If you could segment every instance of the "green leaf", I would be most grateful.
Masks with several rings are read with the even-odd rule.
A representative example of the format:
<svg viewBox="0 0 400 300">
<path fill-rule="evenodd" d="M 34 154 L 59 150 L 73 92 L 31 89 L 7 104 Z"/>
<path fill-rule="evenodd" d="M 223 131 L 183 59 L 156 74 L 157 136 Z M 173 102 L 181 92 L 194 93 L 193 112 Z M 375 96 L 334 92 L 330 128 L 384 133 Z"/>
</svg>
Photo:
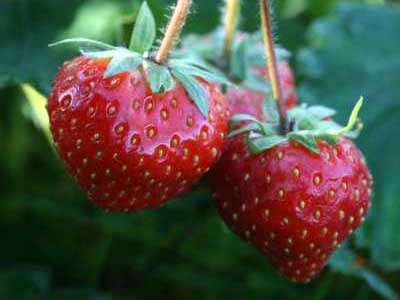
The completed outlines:
<svg viewBox="0 0 400 300">
<path fill-rule="evenodd" d="M 267 121 L 273 124 L 279 124 L 280 120 L 280 116 L 278 110 L 277 104 L 275 99 L 274 99 L 272 95 L 267 95 L 265 98 L 264 102 L 263 111 Z"/>
<path fill-rule="evenodd" d="M 240 123 L 245 121 L 249 121 L 259 123 L 261 122 L 255 117 L 251 115 L 245 114 L 236 114 L 232 116 L 230 120 L 231 123 L 234 124 Z"/>
<path fill-rule="evenodd" d="M 336 111 L 330 108 L 324 106 L 318 105 L 313 105 L 315 106 L 308 107 L 307 110 L 312 114 L 321 120 L 333 117 L 335 114 L 336 116 Z"/>
<path fill-rule="evenodd" d="M 22 268 L 8 269 L 2 268 L 0 275 L 0 299 L 18 299 L 39 300 L 44 299 L 50 288 L 50 274 L 49 270 L 34 268 Z"/>
<path fill-rule="evenodd" d="M 288 141 L 288 139 L 287 138 L 282 136 L 275 135 L 273 136 L 256 138 L 254 139 L 249 138 L 248 141 L 248 145 L 251 152 L 255 154 L 259 154 L 280 144 Z"/>
<path fill-rule="evenodd" d="M 319 20 L 315 22 L 308 33 L 308 47 L 301 50 L 298 56 L 298 75 L 304 80 L 299 89 L 301 94 L 312 104 L 324 104 L 332 107 L 339 112 L 338 117 L 339 122 L 345 122 L 347 118 L 345 113 L 352 104 L 348 99 L 356 99 L 361 93 L 369 101 L 361 113 L 364 126 L 363 133 L 356 142 L 365 155 L 374 180 L 372 207 L 366 221 L 356 235 L 356 244 L 371 252 L 373 263 L 384 270 L 400 270 L 400 237 L 399 233 L 400 223 L 400 161 L 399 157 L 400 149 L 399 129 L 400 111 L 400 100 L 399 78 L 400 70 L 399 57 L 400 41 L 397 31 L 392 28 L 400 28 L 400 6 L 361 5 L 344 5 L 339 7 L 332 17 Z"/>
<path fill-rule="evenodd" d="M 22 84 L 21 88 L 28 102 L 31 109 L 30 112 L 31 112 L 30 116 L 35 124 L 45 135 L 48 140 L 50 145 L 54 145 L 53 144 L 51 136 L 50 131 L 49 117 L 46 108 L 47 99 L 41 94 L 36 91 L 33 87 L 28 84 Z"/>
<path fill-rule="evenodd" d="M 395 291 L 378 275 L 373 272 L 366 267 L 358 264 L 357 261 L 356 255 L 346 247 L 341 248 L 331 257 L 329 264 L 335 271 L 348 275 L 355 276 L 364 280 L 373 290 L 384 298 L 388 300 L 399 300 L 399 298 Z"/>
<path fill-rule="evenodd" d="M 139 54 L 128 51 L 127 50 L 123 51 L 121 50 L 120 52 L 113 56 L 113 57 L 109 63 L 105 72 L 104 73 L 104 78 L 107 78 L 123 72 L 127 72 L 132 71 L 137 69 L 139 65 L 141 65 L 143 61 L 143 59 Z"/>
<path fill-rule="evenodd" d="M 247 72 L 247 75 L 245 79 L 242 83 L 242 86 L 246 87 L 252 90 L 262 92 L 266 94 L 271 94 L 272 92 L 272 88 L 270 82 L 268 81 L 261 75 L 256 72 L 252 71 L 253 72 Z"/>
<path fill-rule="evenodd" d="M 78 54 L 75 47 L 65 47 L 49 48 L 48 44 L 54 41 L 66 39 L 79 36 L 95 40 L 100 39 L 108 44 L 113 41 L 118 30 L 117 24 L 123 13 L 123 6 L 122 1 L 86 1 L 74 0 L 61 2 L 57 1 L 46 1 L 26 0 L 21 1 L 3 0 L 0 4 L 0 35 L 1 39 L 0 56 L 0 87 L 22 83 L 28 83 L 34 86 L 40 93 L 49 94 L 52 79 L 63 62 Z"/>
<path fill-rule="evenodd" d="M 338 134 L 344 134 L 351 131 L 353 129 L 357 122 L 359 113 L 363 104 L 363 97 L 361 97 L 357 102 L 351 113 L 350 117 L 346 126 L 339 131 Z"/>
<path fill-rule="evenodd" d="M 112 50 L 108 50 L 100 51 L 96 50 L 91 47 L 80 47 L 80 49 L 79 49 L 82 55 L 92 58 L 110 58 L 117 55 L 120 50 L 121 49 Z"/>
<path fill-rule="evenodd" d="M 168 68 L 162 65 L 157 64 L 150 61 L 146 63 L 146 67 L 145 69 L 148 80 L 150 84 L 151 89 L 154 93 L 158 93 L 169 90 L 174 86 L 175 82 Z"/>
<path fill-rule="evenodd" d="M 248 66 L 247 63 L 247 50 L 249 46 L 249 42 L 247 38 L 245 38 L 234 44 L 233 47 L 231 54 L 230 61 L 230 76 L 234 78 L 239 80 L 243 80 L 247 75 Z"/>
<path fill-rule="evenodd" d="M 289 139 L 296 141 L 303 145 L 310 150 L 316 153 L 320 153 L 320 149 L 317 143 L 314 132 L 306 130 L 302 130 L 304 131 L 298 131 L 289 133 L 288 136 Z"/>
<path fill-rule="evenodd" d="M 302 106 L 300 106 L 292 109 L 287 112 L 287 115 L 289 120 L 295 121 L 295 124 L 299 130 L 308 130 L 319 129 L 320 123 L 321 123 L 319 119 L 320 118 L 318 118 L 312 114 L 310 114 L 306 108 Z"/>
<path fill-rule="evenodd" d="M 98 41 L 86 38 L 68 38 L 70 39 L 66 39 L 56 42 L 52 43 L 47 46 L 52 47 L 54 47 L 69 44 L 76 44 L 79 46 L 90 46 L 96 49 L 103 50 L 113 50 L 117 48 L 113 46 L 100 41 Z"/>
<path fill-rule="evenodd" d="M 208 96 L 207 92 L 203 86 L 198 80 L 191 76 L 181 72 L 176 69 L 172 69 L 172 73 L 175 78 L 180 82 L 187 92 L 195 104 L 206 119 L 208 118 L 209 109 Z"/>
<path fill-rule="evenodd" d="M 229 85 L 232 83 L 220 72 L 213 70 L 207 70 L 205 66 L 196 65 L 192 64 L 190 60 L 181 60 L 176 59 L 170 61 L 170 68 L 173 70 L 177 70 L 181 73 L 185 73 L 187 75 L 201 78 L 207 81 L 219 83 Z"/>
<path fill-rule="evenodd" d="M 260 128 L 259 124 L 255 123 L 252 123 L 241 126 L 239 129 L 232 130 L 228 135 L 229 138 L 239 135 L 243 134 L 244 133 L 260 131 Z"/>
<path fill-rule="evenodd" d="M 150 50 L 153 44 L 156 37 L 156 26 L 154 17 L 147 3 L 148 2 L 143 2 L 138 14 L 132 34 L 129 48 L 133 51 L 142 54 Z"/>
<path fill-rule="evenodd" d="M 335 134 L 331 134 L 324 132 L 322 133 L 316 133 L 316 135 L 317 139 L 321 139 L 321 140 L 325 141 L 330 144 L 333 145 L 337 144 L 339 140 L 339 137 Z"/>
<path fill-rule="evenodd" d="M 230 124 L 232 128 L 239 124 L 240 125 L 244 122 L 250 122 L 256 125 L 261 133 L 266 136 L 273 135 L 275 135 L 275 128 L 271 124 L 267 123 L 260 122 L 258 119 L 250 115 L 246 114 L 237 114 L 233 116 L 232 116 L 230 120 Z"/>
</svg>

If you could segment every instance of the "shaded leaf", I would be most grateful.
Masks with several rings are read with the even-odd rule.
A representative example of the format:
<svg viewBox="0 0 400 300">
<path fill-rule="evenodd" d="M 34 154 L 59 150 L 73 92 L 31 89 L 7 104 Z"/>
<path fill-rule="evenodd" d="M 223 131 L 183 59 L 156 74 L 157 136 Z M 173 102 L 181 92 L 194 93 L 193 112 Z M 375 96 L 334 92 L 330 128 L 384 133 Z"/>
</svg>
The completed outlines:
<svg viewBox="0 0 400 300">
<path fill-rule="evenodd" d="M 274 136 L 255 138 L 257 139 L 248 139 L 248 143 L 250 151 L 253 153 L 257 154 L 261 153 L 278 145 L 287 141 L 288 139 L 285 137 L 274 135 Z"/>
<path fill-rule="evenodd" d="M 173 68 L 172 72 L 173 76 L 180 82 L 187 92 L 195 104 L 206 119 L 208 118 L 209 108 L 208 95 L 205 89 L 199 81 L 193 77 L 179 71 Z"/>
<path fill-rule="evenodd" d="M 272 95 L 267 95 L 265 98 L 264 102 L 263 111 L 267 121 L 273 124 L 279 124 L 280 118 L 279 112 L 278 111 L 278 107 L 276 101 L 273 97 Z"/>
<path fill-rule="evenodd" d="M 153 44 L 156 37 L 156 26 L 154 17 L 147 3 L 148 2 L 143 2 L 138 14 L 132 34 L 129 48 L 133 51 L 142 54 L 145 52 L 150 50 Z"/>
<path fill-rule="evenodd" d="M 143 58 L 139 55 L 135 53 L 126 51 L 120 51 L 119 53 L 114 56 L 113 57 L 109 63 L 105 72 L 104 73 L 103 77 L 106 78 L 116 75 L 120 73 L 125 72 L 135 71 L 138 67 L 138 66 L 142 64 L 143 60 Z"/>
<path fill-rule="evenodd" d="M 239 43 L 234 44 L 231 54 L 230 61 L 230 76 L 231 76 L 240 80 L 243 80 L 247 75 L 248 66 L 247 65 L 247 50 L 249 46 L 248 39 L 244 38 L 243 39 L 238 42 Z"/>
<path fill-rule="evenodd" d="M 310 150 L 316 153 L 320 153 L 320 149 L 318 145 L 315 137 L 315 133 L 305 130 L 302 131 L 292 132 L 288 134 L 289 139 L 296 141 L 303 145 Z"/>
<path fill-rule="evenodd" d="M 395 291 L 378 275 L 373 272 L 367 268 L 357 263 L 357 259 L 354 253 L 349 250 L 350 249 L 344 247 L 335 253 L 330 260 L 330 265 L 335 271 L 343 273 L 343 274 L 355 276 L 364 280 L 365 280 L 372 289 L 383 297 L 388 300 L 399 300 L 399 298 Z"/>
<path fill-rule="evenodd" d="M 163 91 L 166 91 L 170 89 L 174 86 L 174 80 L 168 68 L 166 67 L 149 61 L 149 62 L 146 63 L 146 69 L 145 67 L 147 77 L 149 81 L 151 89 L 154 93 L 159 93 Z"/>
</svg>

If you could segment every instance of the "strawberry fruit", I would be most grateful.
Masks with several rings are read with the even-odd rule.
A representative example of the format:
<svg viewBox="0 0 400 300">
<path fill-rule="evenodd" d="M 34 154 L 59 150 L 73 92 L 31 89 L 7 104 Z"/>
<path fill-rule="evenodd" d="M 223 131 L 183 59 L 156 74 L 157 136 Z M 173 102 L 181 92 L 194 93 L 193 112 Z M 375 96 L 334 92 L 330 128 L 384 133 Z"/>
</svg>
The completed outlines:
<svg viewBox="0 0 400 300">
<path fill-rule="evenodd" d="M 248 87 L 232 86 L 228 90 L 225 96 L 230 108 L 232 114 L 248 114 L 253 116 L 262 121 L 266 121 L 264 117 L 265 117 L 263 110 L 265 97 L 265 93 Z M 283 60 L 279 62 L 278 66 L 280 77 L 282 84 L 283 98 L 284 100 L 282 104 L 286 110 L 295 106 L 297 102 L 297 95 L 295 87 L 294 75 L 288 63 Z M 268 69 L 259 67 L 252 70 L 252 71 L 268 79 Z M 265 83 L 266 87 L 267 83 Z"/>
<path fill-rule="evenodd" d="M 156 33 L 150 35 L 150 41 L 140 38 L 153 27 L 154 21 L 148 7 L 144 4 L 139 15 L 132 39 L 131 50 L 107 45 L 99 42 L 81 39 L 70 40 L 61 42 L 78 42 L 91 46 L 80 49 L 83 55 L 65 63 L 55 78 L 48 105 L 52 133 L 59 156 L 65 163 L 69 171 L 97 205 L 111 211 L 134 211 L 149 207 L 157 207 L 188 190 L 196 181 L 200 179 L 219 158 L 227 129 L 228 111 L 224 98 L 217 85 L 210 81 L 224 81 L 223 79 L 187 60 L 170 59 L 167 66 L 155 62 L 147 53 L 153 42 Z"/>
<path fill-rule="evenodd" d="M 229 145 L 213 173 L 215 189 L 215 202 L 221 216 L 228 226 L 238 235 L 258 248 L 280 272 L 294 282 L 307 282 L 321 271 L 330 256 L 351 233 L 363 222 L 370 205 L 372 179 L 363 156 L 357 148 L 345 135 L 352 136 L 356 133 L 351 131 L 362 102 L 358 102 L 347 127 L 342 129 L 335 123 L 327 119 L 333 115 L 333 111 L 319 107 L 302 107 L 291 109 L 288 113 L 292 128 L 283 134 L 276 123 L 262 123 L 249 116 L 239 115 L 233 117 L 233 123 L 248 120 L 247 124 L 233 132 Z M 270 115 L 267 120 L 276 120 L 276 115 Z"/>
</svg>

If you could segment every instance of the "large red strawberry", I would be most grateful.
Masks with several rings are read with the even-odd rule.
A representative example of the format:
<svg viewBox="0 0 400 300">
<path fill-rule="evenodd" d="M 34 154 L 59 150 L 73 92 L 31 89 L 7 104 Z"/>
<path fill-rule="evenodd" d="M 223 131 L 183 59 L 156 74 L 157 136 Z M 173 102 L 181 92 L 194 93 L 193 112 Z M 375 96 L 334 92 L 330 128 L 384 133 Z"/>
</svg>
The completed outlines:
<svg viewBox="0 0 400 300">
<path fill-rule="evenodd" d="M 250 123 L 249 133 L 233 137 L 231 142 L 214 171 L 215 199 L 220 215 L 229 227 L 242 238 L 256 246 L 281 273 L 295 282 L 307 282 L 321 271 L 329 257 L 352 232 L 362 223 L 370 205 L 372 180 L 363 156 L 354 144 L 345 136 L 354 125 L 359 104 L 352 116 L 351 121 L 345 129 L 338 129 L 338 125 L 325 119 L 333 113 L 320 107 L 296 108 L 288 112 L 293 128 L 289 132 L 283 133 L 274 128 L 275 124 Z M 241 114 L 232 119 L 239 122 L 247 118 Z M 248 116 L 249 122 L 254 120 Z"/>
<path fill-rule="evenodd" d="M 154 62 L 151 56 L 143 55 L 151 46 L 151 42 L 140 52 L 109 46 L 96 42 L 79 39 L 74 41 L 83 41 L 93 47 L 100 46 L 104 51 L 83 51 L 83 55 L 64 64 L 55 79 L 48 104 L 52 133 L 58 153 L 70 172 L 97 205 L 112 211 L 135 211 L 149 206 L 156 207 L 188 190 L 196 181 L 200 179 L 219 158 L 227 129 L 228 111 L 224 98 L 218 87 L 209 81 L 221 79 L 203 68 L 199 68 L 188 60 L 168 60 L 168 65 Z M 133 49 L 143 48 L 143 41 L 136 39 Z M 138 26 L 144 26 L 138 20 Z"/>
</svg>

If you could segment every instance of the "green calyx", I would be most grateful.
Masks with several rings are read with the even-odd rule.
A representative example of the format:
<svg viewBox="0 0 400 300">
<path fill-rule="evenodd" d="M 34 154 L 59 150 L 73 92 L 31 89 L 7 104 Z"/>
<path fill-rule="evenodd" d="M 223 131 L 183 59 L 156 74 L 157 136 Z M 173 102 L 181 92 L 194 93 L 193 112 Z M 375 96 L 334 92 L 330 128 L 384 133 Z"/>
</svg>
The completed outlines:
<svg viewBox="0 0 400 300">
<path fill-rule="evenodd" d="M 228 74 L 230 79 L 234 82 L 242 86 L 252 90 L 264 93 L 271 93 L 272 89 L 270 85 L 263 76 L 254 70 L 254 68 L 265 68 L 265 53 L 261 35 L 259 32 L 253 34 L 243 33 L 238 33 L 233 41 L 229 53 L 229 57 L 225 57 L 224 48 L 224 29 L 221 27 L 205 36 L 195 35 L 190 35 L 182 41 L 182 46 L 178 53 L 183 56 L 189 55 L 198 57 Z M 286 50 L 280 47 L 275 48 L 279 60 L 286 60 L 290 57 L 290 53 Z"/>
<path fill-rule="evenodd" d="M 287 111 L 287 123 L 283 131 L 281 126 L 279 116 L 277 112 L 275 100 L 268 98 L 265 102 L 264 112 L 268 122 L 261 122 L 252 116 L 243 114 L 239 114 L 232 117 L 231 121 L 231 127 L 234 128 L 228 136 L 231 137 L 243 134 L 247 134 L 247 141 L 249 148 L 252 153 L 258 154 L 275 146 L 290 141 L 295 141 L 303 145 L 313 152 L 317 153 L 321 152 L 317 141 L 324 141 L 332 145 L 337 144 L 342 136 L 349 138 L 356 138 L 359 134 L 362 128 L 362 123 L 357 118 L 363 103 L 363 98 L 361 97 L 354 107 L 346 126 L 342 127 L 331 119 L 336 113 L 334 110 L 321 106 L 310 106 L 302 105 Z"/>
<path fill-rule="evenodd" d="M 79 49 L 82 55 L 95 59 L 104 58 L 111 59 L 104 74 L 104 78 L 108 78 L 124 72 L 140 71 L 147 80 L 150 88 L 153 93 L 164 93 L 174 88 L 176 83 L 181 84 L 204 117 L 208 118 L 209 111 L 208 94 L 205 88 L 198 79 L 229 85 L 230 83 L 221 72 L 219 72 L 198 57 L 178 58 L 169 59 L 166 63 L 160 64 L 154 60 L 152 51 L 156 36 L 156 27 L 154 17 L 148 5 L 145 1 L 141 7 L 137 16 L 130 43 L 129 48 L 112 46 L 102 42 L 84 38 L 76 38 L 63 40 L 49 45 L 50 47 L 73 43 L 79 45 Z"/>
</svg>

